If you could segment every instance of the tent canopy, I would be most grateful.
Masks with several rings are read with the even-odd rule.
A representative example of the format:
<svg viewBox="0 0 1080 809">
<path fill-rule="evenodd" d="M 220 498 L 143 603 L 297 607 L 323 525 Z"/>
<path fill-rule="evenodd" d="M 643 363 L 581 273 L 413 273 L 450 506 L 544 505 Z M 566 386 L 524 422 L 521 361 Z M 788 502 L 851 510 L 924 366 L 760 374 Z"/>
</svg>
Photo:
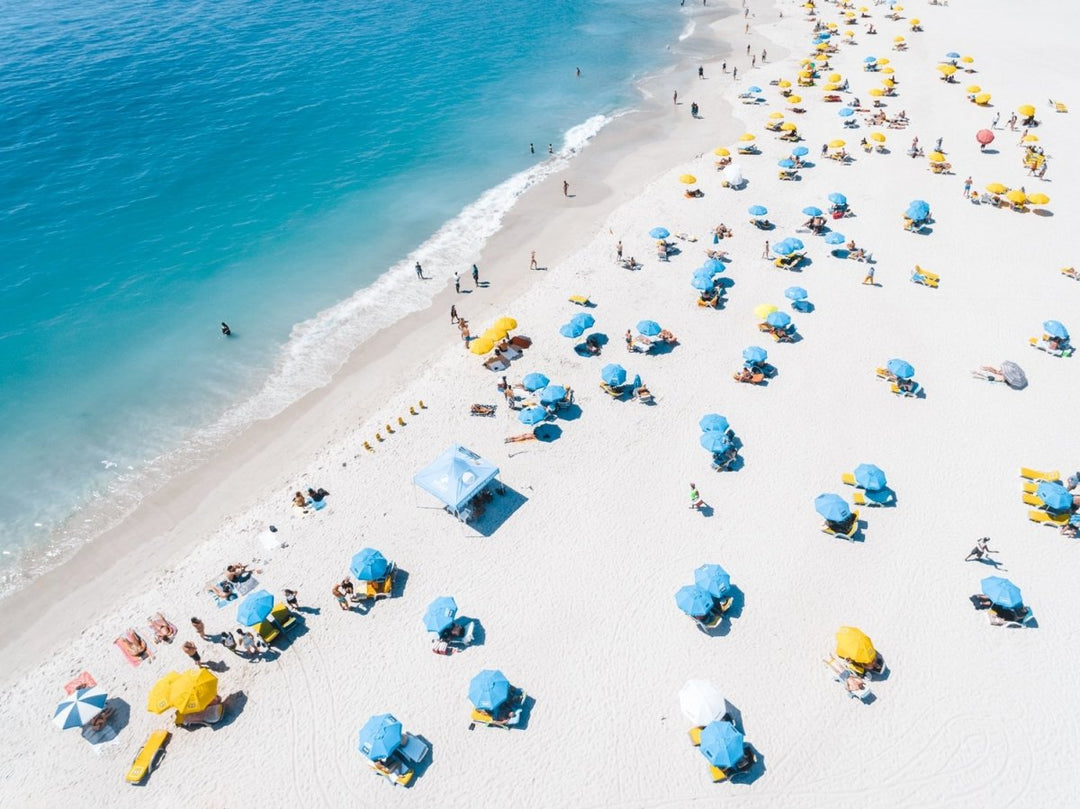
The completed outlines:
<svg viewBox="0 0 1080 809">
<path fill-rule="evenodd" d="M 459 512 L 463 506 L 489 482 L 499 474 L 499 470 L 496 466 L 465 447 L 455 444 L 445 451 L 432 463 L 414 476 L 413 482 L 436 497 L 455 513 Z"/>
</svg>

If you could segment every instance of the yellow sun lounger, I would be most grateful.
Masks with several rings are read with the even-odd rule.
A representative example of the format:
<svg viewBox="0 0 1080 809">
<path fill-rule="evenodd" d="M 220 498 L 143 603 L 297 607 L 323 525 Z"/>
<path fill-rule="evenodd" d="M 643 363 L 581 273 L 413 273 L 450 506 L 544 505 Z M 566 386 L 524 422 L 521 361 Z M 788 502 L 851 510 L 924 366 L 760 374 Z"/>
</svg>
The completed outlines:
<svg viewBox="0 0 1080 809">
<path fill-rule="evenodd" d="M 860 506 L 867 506 L 872 505 L 866 498 L 863 492 L 856 490 L 852 495 L 852 499 L 854 504 Z"/>
<path fill-rule="evenodd" d="M 1070 518 L 1069 514 L 1056 514 L 1045 511 L 1039 510 L 1037 511 L 1029 511 L 1028 516 L 1029 520 L 1041 524 L 1059 527 L 1068 523 Z"/>
<path fill-rule="evenodd" d="M 1068 113 L 1068 108 L 1064 102 L 1054 102 L 1055 112 L 1060 113 Z"/>
<path fill-rule="evenodd" d="M 710 765 L 710 772 L 714 782 L 720 782 L 728 779 L 728 775 L 726 771 L 713 765 Z"/>
<path fill-rule="evenodd" d="M 843 473 L 841 477 L 842 482 L 847 485 L 856 486 L 856 481 L 853 473 Z"/>
<path fill-rule="evenodd" d="M 470 717 L 473 722 L 481 723 L 489 727 L 496 727 L 509 729 L 509 724 L 505 721 L 496 720 L 490 713 L 477 709 L 473 709 Z"/>
<path fill-rule="evenodd" d="M 1056 470 L 1049 472 L 1043 472 L 1029 468 L 1021 467 L 1020 472 L 1020 476 L 1029 480 L 1055 482 L 1060 481 L 1060 473 Z"/>
<path fill-rule="evenodd" d="M 407 768 L 405 764 L 399 761 L 394 761 L 390 766 L 382 762 L 369 760 L 368 764 L 374 771 L 390 780 L 394 784 L 406 786 L 410 783 L 414 775 L 414 771 Z"/>
<path fill-rule="evenodd" d="M 1022 489 L 1025 493 L 1034 494 L 1037 490 L 1039 484 L 1029 481 L 1025 481 L 1022 485 Z"/>
<path fill-rule="evenodd" d="M 699 726 L 690 729 L 689 734 L 692 744 L 694 747 L 700 746 L 701 740 L 701 734 L 704 729 L 704 726 Z"/>
<path fill-rule="evenodd" d="M 1039 508 L 1044 508 L 1044 503 L 1034 495 L 1024 492 L 1022 495 L 1022 500 L 1025 504 Z"/>
<path fill-rule="evenodd" d="M 141 784 L 157 766 L 165 751 L 165 745 L 171 735 L 169 731 L 163 730 L 157 730 L 152 733 L 134 760 L 132 765 L 125 777 L 126 782 L 133 784 Z"/>
<path fill-rule="evenodd" d="M 588 295 L 583 296 L 579 295 L 573 295 L 569 297 L 569 301 L 575 304 L 583 306 L 590 306 L 591 302 Z"/>
</svg>

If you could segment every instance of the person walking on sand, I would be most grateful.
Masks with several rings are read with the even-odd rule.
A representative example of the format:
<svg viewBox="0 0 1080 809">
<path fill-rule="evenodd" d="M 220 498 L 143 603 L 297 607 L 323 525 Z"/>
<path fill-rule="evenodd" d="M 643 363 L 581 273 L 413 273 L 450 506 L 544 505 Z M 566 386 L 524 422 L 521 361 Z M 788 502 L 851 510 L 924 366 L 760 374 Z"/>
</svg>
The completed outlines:
<svg viewBox="0 0 1080 809">
<path fill-rule="evenodd" d="M 676 106 L 678 103 L 678 94 L 676 89 L 673 94 L 673 102 Z"/>
<path fill-rule="evenodd" d="M 568 197 L 568 193 L 569 185 L 568 181 L 564 180 L 563 183 L 563 187 L 564 197 Z"/>
<path fill-rule="evenodd" d="M 996 112 L 992 121 L 991 125 L 991 129 L 997 129 L 1000 119 L 1000 112 Z"/>
<path fill-rule="evenodd" d="M 197 666 L 201 667 L 202 665 L 201 657 L 195 644 L 191 641 L 188 641 L 183 644 L 182 648 L 184 652 Z"/>
<path fill-rule="evenodd" d="M 471 275 L 472 273 L 472 279 L 474 282 L 474 287 L 478 287 L 479 281 L 479 271 L 477 265 L 474 263 L 472 266 Z"/>
<path fill-rule="evenodd" d="M 199 636 L 201 638 L 205 639 L 205 627 L 201 619 L 192 616 L 191 621 L 192 626 Z"/>
<path fill-rule="evenodd" d="M 455 269 L 454 276 L 454 280 L 455 292 L 460 293 L 460 277 L 459 273 Z"/>
<path fill-rule="evenodd" d="M 698 75 L 699 79 L 704 79 L 704 67 L 699 65 L 698 70 Z"/>
<path fill-rule="evenodd" d="M 423 270 L 421 265 L 418 260 L 415 264 L 415 270 L 416 274 L 419 279 L 423 279 L 424 278 L 423 274 Z"/>
<path fill-rule="evenodd" d="M 972 178 L 969 175 L 964 182 L 963 191 L 963 196 L 965 199 L 969 198 L 973 182 Z"/>
<path fill-rule="evenodd" d="M 737 76 L 738 70 L 737 66 L 733 66 L 732 74 L 733 78 L 733 79 L 737 79 Z"/>
<path fill-rule="evenodd" d="M 459 321 L 459 317 L 456 309 L 456 305 L 452 305 L 450 310 L 451 324 L 457 323 Z"/>
<path fill-rule="evenodd" d="M 532 250 L 530 258 L 530 270 L 537 270 L 538 266 L 536 256 L 536 250 Z"/>
<path fill-rule="evenodd" d="M 617 262 L 621 262 L 623 255 L 623 246 L 621 240 L 618 240 L 616 246 Z"/>
<path fill-rule="evenodd" d="M 757 59 L 756 55 L 752 55 L 752 68 L 756 67 L 756 59 Z"/>
<path fill-rule="evenodd" d="M 977 540 L 976 546 L 972 549 L 966 557 L 965 561 L 979 560 L 980 562 L 987 554 L 995 552 L 988 549 L 989 537 L 984 537 Z"/>
<path fill-rule="evenodd" d="M 761 258 L 768 259 L 769 257 L 769 253 L 770 245 L 769 240 L 765 240 L 764 247 Z"/>
<path fill-rule="evenodd" d="M 763 48 L 761 55 L 761 60 L 764 64 L 765 63 L 767 59 L 767 50 Z"/>
<path fill-rule="evenodd" d="M 701 497 L 695 483 L 691 481 L 690 486 L 690 508 L 694 510 L 699 510 L 706 506 L 705 502 Z"/>
<path fill-rule="evenodd" d="M 869 264 L 866 275 L 862 282 L 865 286 L 866 285 L 876 286 L 874 279 L 874 267 Z"/>
</svg>

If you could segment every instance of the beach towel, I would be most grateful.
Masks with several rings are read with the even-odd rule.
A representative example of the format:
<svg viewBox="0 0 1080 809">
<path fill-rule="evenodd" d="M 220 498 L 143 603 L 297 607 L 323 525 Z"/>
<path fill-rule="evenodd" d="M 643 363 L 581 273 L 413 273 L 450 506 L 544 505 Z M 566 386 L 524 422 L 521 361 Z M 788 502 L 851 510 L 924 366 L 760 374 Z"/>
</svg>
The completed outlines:
<svg viewBox="0 0 1080 809">
<path fill-rule="evenodd" d="M 100 730 L 96 731 L 88 726 L 82 727 L 81 734 L 83 738 L 98 750 L 115 742 L 117 738 L 117 731 L 109 722 Z"/>
<path fill-rule="evenodd" d="M 143 657 L 137 657 L 129 653 L 129 652 L 121 642 L 123 635 L 114 640 L 114 643 L 131 665 L 135 667 L 139 666 L 144 660 L 152 659 L 153 655 L 152 649 L 147 645 L 146 651 Z M 137 633 L 132 632 L 127 635 L 127 639 L 131 639 L 132 634 L 137 635 Z"/>
<path fill-rule="evenodd" d="M 224 600 L 218 597 L 216 593 L 209 591 L 214 601 L 218 608 L 222 608 L 227 604 L 234 602 L 240 597 L 252 591 L 258 584 L 258 580 L 252 576 L 245 580 L 238 582 L 232 583 L 232 597 Z M 207 584 L 207 588 L 214 586 L 221 586 L 224 581 L 212 581 Z"/>
<path fill-rule="evenodd" d="M 78 675 L 63 687 L 65 692 L 69 695 L 80 689 L 93 687 L 97 685 L 95 678 L 88 672 L 84 670 Z"/>
<path fill-rule="evenodd" d="M 156 617 L 160 618 L 163 623 L 167 626 L 171 633 L 171 637 L 164 642 L 170 642 L 176 635 L 178 631 L 176 626 L 166 619 L 159 612 Z M 148 628 L 155 644 L 162 642 L 157 639 L 157 632 L 152 622 L 152 619 L 148 619 Z"/>
</svg>

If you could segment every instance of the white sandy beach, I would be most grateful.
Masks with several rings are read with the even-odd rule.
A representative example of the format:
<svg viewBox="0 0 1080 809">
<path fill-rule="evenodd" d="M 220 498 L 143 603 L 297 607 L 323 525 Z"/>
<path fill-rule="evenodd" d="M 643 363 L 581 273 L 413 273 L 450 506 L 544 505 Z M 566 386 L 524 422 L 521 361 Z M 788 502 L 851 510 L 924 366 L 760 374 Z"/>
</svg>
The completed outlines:
<svg viewBox="0 0 1080 809">
<path fill-rule="evenodd" d="M 1070 677 L 1080 655 L 1071 609 L 1077 541 L 1027 521 L 1019 467 L 1074 471 L 1080 444 L 1057 417 L 1080 390 L 1076 358 L 1056 358 L 1027 346 L 1048 318 L 1080 331 L 1080 284 L 1058 272 L 1076 261 L 1068 238 L 1080 212 L 1079 171 L 1066 152 L 1080 100 L 1070 97 L 1068 4 L 1049 3 L 1036 31 L 1004 0 L 936 7 L 919 0 L 890 21 L 882 4 L 829 62 L 866 106 L 882 75 L 861 70 L 866 54 L 889 58 L 899 85 L 885 112 L 907 111 L 907 129 L 846 129 L 819 86 L 801 89 L 806 114 L 792 115 L 771 80 L 793 79 L 813 37 L 802 6 L 783 0 L 777 10 L 752 1 L 749 38 L 740 11 L 715 21 L 709 34 L 732 45 L 739 81 L 708 61 L 703 82 L 692 65 L 648 85 L 661 101 L 605 129 L 565 173 L 573 198 L 563 198 L 560 175 L 527 193 L 479 260 L 492 287 L 438 302 L 363 345 L 330 385 L 241 437 L 220 457 L 151 498 L 130 520 L 7 602 L 0 802 L 3 806 L 336 806 L 344 801 L 364 806 L 676 807 L 727 801 L 744 806 L 1066 806 L 1080 785 L 1071 757 L 1080 705 Z M 503 438 L 526 431 L 445 316 L 452 302 L 479 334 L 500 315 L 513 315 L 534 344 L 506 373 L 513 383 L 533 370 L 574 388 L 581 416 L 557 421 L 557 440 L 506 445 Z M 217 609 L 203 588 L 230 562 L 258 560 L 260 587 L 298 589 L 305 627 L 272 660 L 250 663 L 195 637 L 187 620 L 198 615 L 212 633 L 236 628 L 235 605 Z M 140 789 L 122 779 L 147 735 L 173 721 L 146 711 L 147 691 L 162 674 L 189 667 L 179 644 L 193 638 L 206 660 L 224 662 L 219 688 L 230 706 L 222 726 L 175 732 L 162 765 Z M 723 690 L 759 760 L 749 777 L 714 785 L 705 758 L 691 745 L 676 694 L 687 679 L 710 679 Z M 498 464 L 507 489 L 477 527 L 463 527 L 411 482 L 413 474 L 456 441 Z M 131 710 L 114 743 L 95 747 L 49 723 L 63 684 L 84 669 Z M 386 712 L 431 744 L 431 761 L 407 790 L 374 775 L 357 749 L 357 731 L 371 715 Z M 860 511 L 865 524 L 854 544 L 823 534 L 813 499 L 825 491 L 852 498 L 839 476 L 866 461 L 886 470 L 897 506 Z M 408 574 L 400 597 L 377 602 L 368 614 L 340 612 L 329 590 L 363 546 L 376 547 Z M 822 664 L 841 625 L 864 629 L 890 667 L 869 705 L 848 697 Z M 1039 620 L 1037 628 L 993 628 L 968 600 L 994 568 L 962 559 L 982 535 Z M 723 564 L 741 595 L 725 630 L 710 638 L 676 607 L 674 594 L 702 563 Z M 469 728 L 468 681 L 483 668 L 498 668 L 535 700 L 524 729 Z M 857 216 L 829 224 L 873 253 L 877 287 L 860 284 L 868 265 L 833 257 L 821 238 L 801 230 L 804 206 L 825 207 L 830 192 L 844 192 Z M 434 654 L 420 617 L 441 594 L 482 625 L 481 642 L 449 658 Z M 732 228 L 726 308 L 699 309 L 690 282 L 720 221 Z M 111 641 L 159 610 L 180 628 L 179 638 L 133 669 Z M 978 190 L 993 180 L 1050 196 L 1045 215 L 971 205 L 961 193 L 968 174 Z M 698 440 L 701 415 L 724 413 L 741 442 L 742 469 L 716 474 Z M 1028 175 L 1007 117 L 1021 104 L 1035 104 L 1050 167 L 1044 182 Z M 791 148 L 763 127 L 775 109 L 797 122 L 814 163 L 796 183 L 778 182 L 776 164 Z M 580 358 L 557 328 L 580 310 L 567 297 L 589 294 L 597 330 L 610 338 L 600 358 Z M 658 399 L 654 406 L 611 399 L 599 389 L 600 367 L 613 361 L 640 375 Z M 742 190 L 724 189 L 711 152 L 749 130 L 763 154 L 736 157 L 749 182 Z M 680 341 L 668 354 L 627 354 L 621 335 L 646 317 L 673 331 Z M 925 399 L 895 398 L 873 370 L 895 356 L 912 362 Z M 764 302 L 792 313 L 801 341 L 779 345 L 758 331 L 752 309 Z M 738 385 L 731 377 L 748 345 L 764 346 L 779 374 L 765 386 Z M 764 239 L 802 238 L 811 261 L 794 273 L 760 259 Z M 1009 359 L 1022 365 L 1031 383 L 1022 393 L 972 379 L 969 371 Z M 904 153 L 915 135 L 928 153 L 939 136 L 955 173 L 938 177 Z M 656 225 L 699 237 L 661 265 L 648 231 Z M 291 513 L 291 492 L 310 485 L 331 491 L 328 508 L 304 518 Z M 945 85 L 934 68 L 951 49 L 974 56 L 974 72 Z M 929 201 L 934 221 L 928 233 L 906 233 L 901 216 L 912 199 Z M 818 158 L 822 142 L 845 138 L 851 165 Z M 764 204 L 777 229 L 765 235 L 748 224 L 748 206 Z M 793 313 L 782 291 L 805 286 L 815 310 Z M 864 154 L 857 142 L 872 131 L 885 132 L 889 154 Z M 986 154 L 973 138 L 998 112 L 1003 122 Z M 994 95 L 991 109 L 968 103 L 964 88 L 973 81 Z M 615 240 L 645 265 L 635 273 L 614 265 Z M 938 290 L 909 282 L 915 264 L 942 276 Z M 267 552 L 258 538 L 271 523 L 287 547 Z M 705 198 L 683 198 L 682 173 L 695 174 Z M 743 106 L 736 96 L 756 84 L 769 103 Z M 472 402 L 498 404 L 495 418 L 469 417 Z M 691 480 L 712 510 L 687 509 Z M 771 58 L 752 70 L 744 45 Z M 838 21 L 837 6 L 822 4 L 820 19 Z M 1069 102 L 1069 114 L 1055 114 L 1047 99 Z M 533 247 L 544 271 L 527 270 Z"/>
</svg>

